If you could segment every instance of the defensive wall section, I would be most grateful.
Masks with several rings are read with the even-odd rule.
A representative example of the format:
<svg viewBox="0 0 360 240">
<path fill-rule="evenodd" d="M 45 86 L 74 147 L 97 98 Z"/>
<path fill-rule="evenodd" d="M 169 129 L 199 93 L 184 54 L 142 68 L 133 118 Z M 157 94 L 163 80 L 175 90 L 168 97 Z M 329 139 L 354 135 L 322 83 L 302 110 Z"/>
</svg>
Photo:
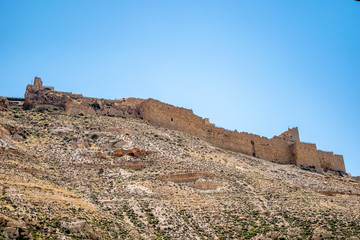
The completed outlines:
<svg viewBox="0 0 360 240">
<path fill-rule="evenodd" d="M 133 118 L 140 118 L 139 105 L 143 100 L 141 99 L 131 98 L 115 100 L 111 100 L 96 98 L 85 97 L 80 94 L 76 94 L 65 92 L 54 91 L 54 87 L 44 87 L 40 78 L 35 77 L 33 85 L 28 85 L 26 89 L 24 107 L 26 109 L 35 108 L 39 109 L 44 108 L 49 108 L 53 107 L 63 109 L 67 114 L 94 115 L 102 115 Z"/>
<path fill-rule="evenodd" d="M 194 114 L 192 110 L 174 106 L 152 99 L 141 99 L 131 98 L 116 100 L 108 100 L 104 99 L 83 97 L 82 95 L 55 91 L 50 87 L 43 87 L 42 82 L 40 78 L 35 78 L 34 85 L 28 85 L 26 90 L 25 97 L 24 108 L 58 107 L 64 110 L 68 114 L 93 115 L 102 115 L 135 118 L 139 118 L 161 127 L 185 132 L 193 135 L 218 147 L 260 158 L 278 163 L 287 164 L 295 164 L 301 167 L 306 167 L 321 168 L 325 170 L 332 170 L 346 173 L 343 156 L 318 150 L 315 144 L 300 142 L 298 128 L 293 128 L 281 134 L 270 139 L 253 134 L 243 132 L 231 131 L 217 127 L 206 118 L 202 118 Z"/>
<path fill-rule="evenodd" d="M 215 127 L 215 125 L 210 123 L 208 119 L 204 119 L 194 114 L 191 110 L 177 107 L 152 99 L 148 99 L 143 102 L 141 106 L 141 114 L 143 119 L 158 126 L 181 131 L 189 133 L 211 143 L 215 146 L 268 160 L 281 163 L 293 163 L 293 158 L 288 143 L 284 141 L 275 139 L 273 140 L 256 135 L 242 132 L 231 131 L 221 128 Z"/>
</svg>

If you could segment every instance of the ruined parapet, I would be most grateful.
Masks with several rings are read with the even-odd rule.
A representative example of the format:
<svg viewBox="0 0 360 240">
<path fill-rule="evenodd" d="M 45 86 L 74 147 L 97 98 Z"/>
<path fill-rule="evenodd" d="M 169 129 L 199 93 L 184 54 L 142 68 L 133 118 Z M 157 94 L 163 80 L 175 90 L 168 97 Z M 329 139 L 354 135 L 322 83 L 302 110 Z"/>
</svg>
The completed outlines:
<svg viewBox="0 0 360 240">
<path fill-rule="evenodd" d="M 300 141 L 298 129 L 298 127 L 293 127 L 295 128 L 288 128 L 288 130 L 283 133 L 282 134 L 278 136 L 274 136 L 273 139 L 277 139 L 285 141 L 289 143 L 301 142 Z"/>
<path fill-rule="evenodd" d="M 52 108 L 56 108 L 60 110 L 64 110 L 67 114 L 76 115 L 101 115 L 122 117 L 131 118 L 141 118 L 139 106 L 144 100 L 142 99 L 131 98 L 118 100 L 110 100 L 95 98 L 85 97 L 80 94 L 76 94 L 65 92 L 54 91 L 54 88 L 50 87 L 44 87 L 41 78 L 35 77 L 33 85 L 28 85 L 26 89 L 25 96 L 24 109 L 37 108 L 42 108 L 47 109 Z"/>
<path fill-rule="evenodd" d="M 215 127 L 215 124 L 211 123 L 210 122 L 209 118 L 204 118 L 203 121 L 204 119 L 204 123 L 205 125 Z"/>
<path fill-rule="evenodd" d="M 27 87 L 27 90 L 31 90 L 35 91 L 42 90 L 47 90 L 54 91 L 54 87 L 44 86 L 43 87 L 43 83 L 41 79 L 42 78 L 40 78 L 36 76 L 35 76 L 33 85 L 29 84 Z"/>
<path fill-rule="evenodd" d="M 54 99 L 45 97 L 49 92 L 54 91 L 54 87 L 44 87 L 41 78 L 35 76 L 33 85 L 30 85 L 32 84 L 27 85 L 26 90 L 24 97 L 25 101 L 23 105 L 24 109 L 29 109 L 35 107 L 39 105 L 48 105 L 48 102 L 53 102 L 53 100 Z M 63 107 L 64 105 L 66 103 L 63 103 Z"/>
<path fill-rule="evenodd" d="M 82 97 L 77 99 L 72 99 L 72 94 L 69 101 L 65 105 L 65 110 L 67 114 L 76 115 L 82 115 L 86 116 L 97 115 L 112 116 L 128 118 L 141 118 L 139 107 L 143 100 L 134 98 L 118 100 L 109 100 L 93 98 Z"/>
<path fill-rule="evenodd" d="M 35 77 L 34 80 L 33 89 L 38 90 L 39 90 L 43 87 L 43 83 L 41 79 L 42 78 Z"/>
</svg>

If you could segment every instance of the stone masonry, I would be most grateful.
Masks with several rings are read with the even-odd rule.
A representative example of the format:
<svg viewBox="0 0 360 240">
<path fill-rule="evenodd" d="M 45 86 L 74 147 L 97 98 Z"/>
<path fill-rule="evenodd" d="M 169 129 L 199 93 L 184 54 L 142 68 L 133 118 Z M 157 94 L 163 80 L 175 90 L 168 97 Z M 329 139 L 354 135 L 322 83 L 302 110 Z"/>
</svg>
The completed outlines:
<svg viewBox="0 0 360 240">
<path fill-rule="evenodd" d="M 264 159 L 274 162 L 286 164 L 295 164 L 301 167 L 308 167 L 321 168 L 325 170 L 331 170 L 346 173 L 343 156 L 318 150 L 315 144 L 301 142 L 299 136 L 298 128 L 293 128 L 281 134 L 270 139 L 253 134 L 243 132 L 231 131 L 217 127 L 214 124 L 210 123 L 208 118 L 202 118 L 194 114 L 191 110 L 174 106 L 152 99 L 141 99 L 131 98 L 115 100 L 111 100 L 83 97 L 82 95 L 56 91 L 51 87 L 43 87 L 42 82 L 40 78 L 35 77 L 34 84 L 27 86 L 25 96 L 24 108 L 59 108 L 63 110 L 68 114 L 93 115 L 103 115 L 142 119 L 158 126 L 189 133 L 218 147 Z"/>
</svg>

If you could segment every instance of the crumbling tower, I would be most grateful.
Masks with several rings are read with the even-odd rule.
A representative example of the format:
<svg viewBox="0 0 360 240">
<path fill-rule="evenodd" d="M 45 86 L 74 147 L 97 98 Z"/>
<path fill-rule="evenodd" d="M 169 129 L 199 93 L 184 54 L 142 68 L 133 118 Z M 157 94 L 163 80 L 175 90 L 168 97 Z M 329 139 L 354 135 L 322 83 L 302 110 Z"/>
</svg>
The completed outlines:
<svg viewBox="0 0 360 240">
<path fill-rule="evenodd" d="M 41 78 L 35 76 L 33 85 L 29 84 L 27 85 L 25 95 L 24 94 L 25 101 L 23 106 L 25 110 L 30 108 L 40 100 L 39 98 L 43 95 L 39 93 L 42 92 L 54 91 L 54 87 L 44 87 Z"/>
<path fill-rule="evenodd" d="M 287 141 L 285 142 L 291 143 L 300 142 L 299 134 L 298 129 L 298 127 L 293 127 L 295 128 L 288 128 L 288 131 L 285 132 L 278 136 L 274 136 L 273 139 L 277 139 Z"/>
<path fill-rule="evenodd" d="M 39 90 L 43 87 L 43 83 L 41 79 L 42 78 L 40 78 L 36 76 L 34 79 L 34 83 L 32 88 L 35 90 Z"/>
</svg>

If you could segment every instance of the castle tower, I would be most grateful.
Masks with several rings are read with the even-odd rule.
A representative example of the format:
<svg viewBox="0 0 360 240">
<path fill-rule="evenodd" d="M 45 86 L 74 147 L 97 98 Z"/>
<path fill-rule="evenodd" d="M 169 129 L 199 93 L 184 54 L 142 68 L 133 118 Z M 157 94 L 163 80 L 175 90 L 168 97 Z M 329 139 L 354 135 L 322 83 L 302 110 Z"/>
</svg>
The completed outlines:
<svg viewBox="0 0 360 240">
<path fill-rule="evenodd" d="M 41 79 L 42 78 L 36 77 L 35 76 L 34 81 L 33 88 L 37 90 L 41 89 L 43 87 L 43 83 Z"/>
<path fill-rule="evenodd" d="M 299 136 L 298 127 L 295 127 L 291 129 L 289 128 L 288 127 L 289 139 L 292 142 L 299 142 L 300 140 Z"/>
<path fill-rule="evenodd" d="M 298 127 L 293 127 L 295 128 L 288 128 L 288 130 L 283 133 L 282 134 L 278 136 L 274 136 L 273 139 L 280 139 L 290 143 L 300 142 L 299 134 L 298 129 Z"/>
</svg>

